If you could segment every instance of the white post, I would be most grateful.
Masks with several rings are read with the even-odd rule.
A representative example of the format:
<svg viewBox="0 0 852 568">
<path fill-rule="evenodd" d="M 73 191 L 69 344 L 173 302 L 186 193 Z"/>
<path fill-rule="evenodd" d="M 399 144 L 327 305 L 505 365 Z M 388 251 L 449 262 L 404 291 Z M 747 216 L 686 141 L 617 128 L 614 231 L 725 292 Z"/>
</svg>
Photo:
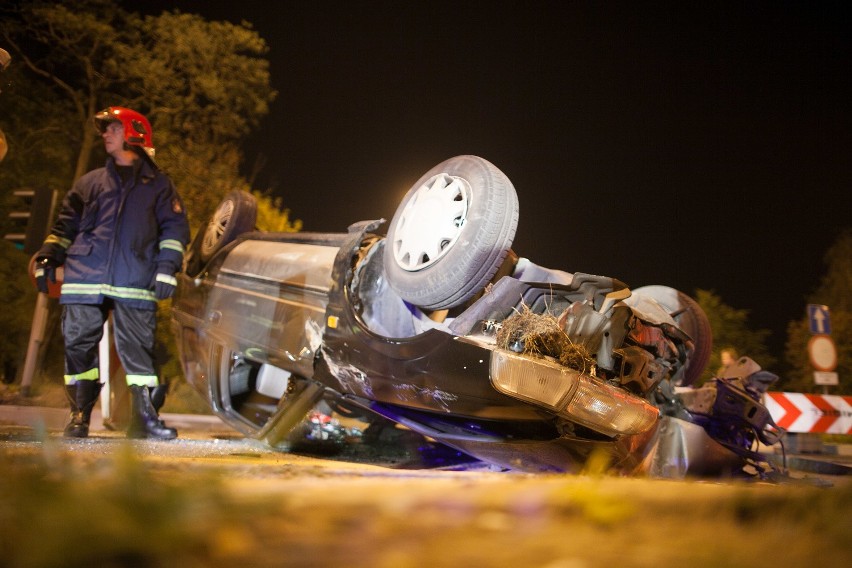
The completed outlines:
<svg viewBox="0 0 852 568">
<path fill-rule="evenodd" d="M 102 386 L 100 393 L 100 399 L 102 419 L 105 424 L 110 418 L 110 331 L 109 316 L 104 320 L 103 329 L 103 336 L 99 343 L 99 373 Z"/>
</svg>

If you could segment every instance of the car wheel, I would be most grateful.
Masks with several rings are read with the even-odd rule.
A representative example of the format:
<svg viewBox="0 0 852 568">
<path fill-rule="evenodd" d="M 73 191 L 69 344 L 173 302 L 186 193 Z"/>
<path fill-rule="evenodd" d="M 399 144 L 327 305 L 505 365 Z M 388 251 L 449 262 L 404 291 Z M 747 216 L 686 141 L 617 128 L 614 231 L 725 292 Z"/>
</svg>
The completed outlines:
<svg viewBox="0 0 852 568">
<path fill-rule="evenodd" d="M 250 193 L 243 191 L 231 191 L 217 207 L 201 236 L 199 255 L 202 262 L 207 262 L 216 253 L 242 233 L 253 231 L 255 227 L 257 215 L 257 201 Z"/>
<path fill-rule="evenodd" d="M 712 333 L 709 320 L 706 314 L 697 302 L 686 294 L 670 287 L 655 285 L 637 288 L 633 290 L 634 294 L 650 297 L 661 305 L 672 317 L 678 325 L 694 341 L 694 348 L 682 373 L 674 380 L 678 386 L 691 386 L 699 379 L 709 361 L 712 347 Z"/>
<path fill-rule="evenodd" d="M 484 158 L 466 155 L 449 159 L 434 167 L 420 178 L 405 195 L 389 226 L 384 256 L 384 265 L 388 282 L 401 298 L 418 307 L 433 310 L 447 309 L 464 304 L 485 286 L 499 269 L 511 246 L 517 226 L 519 210 L 517 195 L 508 177 Z"/>
</svg>

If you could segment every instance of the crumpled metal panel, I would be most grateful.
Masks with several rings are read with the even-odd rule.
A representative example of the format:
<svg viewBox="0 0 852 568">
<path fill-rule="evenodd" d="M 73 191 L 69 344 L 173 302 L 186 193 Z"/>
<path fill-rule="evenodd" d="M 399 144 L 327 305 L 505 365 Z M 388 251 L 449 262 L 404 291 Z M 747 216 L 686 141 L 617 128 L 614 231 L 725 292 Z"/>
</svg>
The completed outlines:
<svg viewBox="0 0 852 568">
<path fill-rule="evenodd" d="M 675 479 L 681 479 L 688 476 L 716 476 L 730 474 L 742 468 L 743 463 L 741 458 L 711 438 L 702 427 L 683 420 L 671 417 L 663 417 L 654 437 L 647 446 L 646 455 L 637 471 L 652 477 Z"/>
</svg>

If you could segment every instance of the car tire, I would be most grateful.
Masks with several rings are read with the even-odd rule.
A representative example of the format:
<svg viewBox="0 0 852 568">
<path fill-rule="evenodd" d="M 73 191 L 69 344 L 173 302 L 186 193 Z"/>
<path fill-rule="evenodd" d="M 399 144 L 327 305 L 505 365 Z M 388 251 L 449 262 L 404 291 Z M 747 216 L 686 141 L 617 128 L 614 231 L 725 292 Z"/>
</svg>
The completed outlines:
<svg viewBox="0 0 852 568">
<path fill-rule="evenodd" d="M 197 238 L 200 238 L 198 253 L 202 262 L 207 262 L 220 250 L 235 239 L 241 234 L 254 230 L 257 217 L 257 201 L 249 192 L 235 190 L 230 192 L 219 204 L 204 229 Z"/>
<path fill-rule="evenodd" d="M 677 386 L 691 386 L 700 378 L 709 361 L 712 348 L 712 332 L 709 320 L 705 312 L 695 300 L 686 294 L 670 287 L 657 285 L 635 288 L 632 293 L 650 297 L 659 303 L 673 318 L 678 325 L 694 341 L 694 349 L 688 360 L 683 372 L 678 374 L 674 381 Z"/>
<path fill-rule="evenodd" d="M 427 310 L 449 309 L 464 304 L 485 287 L 500 267 L 509 251 L 516 231 L 519 213 L 518 199 L 513 185 L 505 174 L 485 159 L 476 156 L 464 155 L 448 159 L 431 169 L 414 184 L 401 201 L 389 226 L 383 262 L 389 284 L 400 297 L 411 304 Z"/>
</svg>

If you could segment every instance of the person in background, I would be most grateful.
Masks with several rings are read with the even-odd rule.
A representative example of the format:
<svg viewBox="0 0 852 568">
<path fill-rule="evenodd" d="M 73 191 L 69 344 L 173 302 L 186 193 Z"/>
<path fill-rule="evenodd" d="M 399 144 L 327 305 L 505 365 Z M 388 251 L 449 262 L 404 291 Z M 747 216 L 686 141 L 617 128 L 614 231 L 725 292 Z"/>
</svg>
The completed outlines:
<svg viewBox="0 0 852 568">
<path fill-rule="evenodd" d="M 716 373 L 716 376 L 723 376 L 727 368 L 738 360 L 739 356 L 736 350 L 733 348 L 728 347 L 721 350 L 720 355 L 721 366 L 719 368 Z"/>
<path fill-rule="evenodd" d="M 108 156 L 106 165 L 82 176 L 64 198 L 57 220 L 36 257 L 36 280 L 40 291 L 46 292 L 48 279 L 54 282 L 56 268 L 64 264 L 64 279 L 61 289 L 62 331 L 65 342 L 65 384 L 72 417 L 63 434 L 69 437 L 87 437 L 92 409 L 97 400 L 101 385 L 99 373 L 98 346 L 103 334 L 103 324 L 112 311 L 116 351 L 125 370 L 131 403 L 131 415 L 127 432 L 129 438 L 173 439 L 178 433 L 161 422 L 151 400 L 151 391 L 159 385 L 154 359 L 157 302 L 171 297 L 177 284 L 175 274 L 182 266 L 184 251 L 189 239 L 189 228 L 183 203 L 170 179 L 155 165 L 151 126 L 146 117 L 136 111 L 122 107 L 109 107 L 94 115 L 94 124 L 101 136 Z"/>
</svg>

